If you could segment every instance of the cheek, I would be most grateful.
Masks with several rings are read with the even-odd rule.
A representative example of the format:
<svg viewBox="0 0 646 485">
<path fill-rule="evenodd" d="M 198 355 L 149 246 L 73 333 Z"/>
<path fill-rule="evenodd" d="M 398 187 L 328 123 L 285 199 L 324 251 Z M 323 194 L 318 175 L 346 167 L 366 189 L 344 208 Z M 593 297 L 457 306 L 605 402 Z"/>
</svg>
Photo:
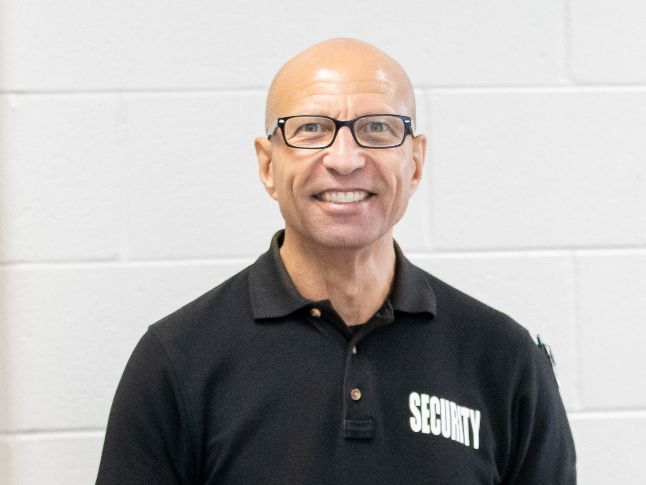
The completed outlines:
<svg viewBox="0 0 646 485">
<path fill-rule="evenodd" d="M 282 163 L 280 167 L 275 171 L 275 183 L 277 195 L 277 199 L 281 205 L 291 205 L 295 203 L 294 201 L 298 199 L 306 196 L 307 178 L 305 173 L 293 162 L 288 161 Z"/>
<path fill-rule="evenodd" d="M 400 149 L 396 156 L 382 164 L 383 170 L 382 175 L 383 179 L 388 181 L 387 184 L 395 196 L 409 198 L 414 190 L 412 181 L 415 169 L 414 164 L 408 153 Z"/>
<path fill-rule="evenodd" d="M 277 158 L 274 163 L 273 172 L 274 179 L 274 183 L 278 192 L 280 196 L 284 195 L 286 191 L 290 184 L 291 172 L 290 161 L 283 158 Z"/>
</svg>

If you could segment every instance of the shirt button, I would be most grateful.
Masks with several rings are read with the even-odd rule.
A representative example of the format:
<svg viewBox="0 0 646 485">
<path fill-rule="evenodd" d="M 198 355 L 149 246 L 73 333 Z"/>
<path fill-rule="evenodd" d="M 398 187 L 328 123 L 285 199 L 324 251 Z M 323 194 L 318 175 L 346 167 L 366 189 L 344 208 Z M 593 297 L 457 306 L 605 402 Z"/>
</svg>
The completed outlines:
<svg viewBox="0 0 646 485">
<path fill-rule="evenodd" d="M 351 392 L 351 396 L 352 400 L 357 401 L 361 399 L 361 392 L 359 388 L 353 388 Z"/>
<path fill-rule="evenodd" d="M 315 307 L 310 309 L 310 315 L 314 318 L 320 318 L 321 316 L 321 312 L 317 307 L 316 309 Z"/>
<path fill-rule="evenodd" d="M 357 349 L 356 346 L 353 346 L 352 349 L 352 354 L 356 354 L 357 353 Z"/>
</svg>

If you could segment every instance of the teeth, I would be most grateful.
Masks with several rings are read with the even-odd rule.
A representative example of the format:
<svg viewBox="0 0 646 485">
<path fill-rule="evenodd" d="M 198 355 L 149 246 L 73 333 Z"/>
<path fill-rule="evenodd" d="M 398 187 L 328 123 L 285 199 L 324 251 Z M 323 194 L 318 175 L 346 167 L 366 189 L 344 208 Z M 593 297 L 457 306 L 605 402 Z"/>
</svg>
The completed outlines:
<svg viewBox="0 0 646 485">
<path fill-rule="evenodd" d="M 348 203 L 357 202 L 363 200 L 368 197 L 369 193 L 364 191 L 351 191 L 349 192 L 325 192 L 320 194 L 319 198 L 324 201 L 328 202 L 343 203 Z"/>
</svg>

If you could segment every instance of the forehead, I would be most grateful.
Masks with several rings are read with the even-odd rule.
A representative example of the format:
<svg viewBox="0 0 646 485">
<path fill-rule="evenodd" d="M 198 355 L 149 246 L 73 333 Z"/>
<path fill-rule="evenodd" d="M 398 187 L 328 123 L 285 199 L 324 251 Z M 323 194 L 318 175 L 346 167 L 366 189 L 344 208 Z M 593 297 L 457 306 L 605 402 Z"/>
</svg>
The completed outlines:
<svg viewBox="0 0 646 485">
<path fill-rule="evenodd" d="M 331 39 L 311 47 L 292 58 L 278 71 L 269 89 L 265 115 L 265 125 L 267 129 L 277 117 L 298 114 L 325 114 L 342 119 L 347 119 L 370 112 L 383 112 L 415 116 L 415 103 L 411 83 L 402 67 L 385 53 L 366 43 L 353 39 Z"/>
<path fill-rule="evenodd" d="M 335 71 L 328 69 L 321 69 L 308 76 L 301 76 L 294 78 L 278 96 L 276 107 L 282 117 L 302 113 L 311 113 L 326 114 L 331 116 L 346 115 L 358 115 L 373 112 L 393 112 L 399 114 L 408 114 L 410 102 L 406 86 L 402 86 L 399 82 L 387 73 L 379 70 L 372 75 L 360 74 L 344 71 Z"/>
</svg>

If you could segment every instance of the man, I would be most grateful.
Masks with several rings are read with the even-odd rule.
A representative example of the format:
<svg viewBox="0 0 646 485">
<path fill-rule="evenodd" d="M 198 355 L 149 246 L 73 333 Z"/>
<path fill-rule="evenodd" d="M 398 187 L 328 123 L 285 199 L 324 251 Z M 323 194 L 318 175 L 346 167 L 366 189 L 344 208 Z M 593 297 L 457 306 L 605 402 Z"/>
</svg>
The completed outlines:
<svg viewBox="0 0 646 485">
<path fill-rule="evenodd" d="M 409 263 L 393 240 L 392 229 L 402 216 L 422 176 L 426 138 L 414 132 L 415 106 L 411 83 L 402 68 L 386 54 L 363 42 L 336 38 L 311 47 L 289 61 L 277 74 L 268 93 L 266 116 L 267 137 L 255 139 L 260 177 L 268 193 L 278 202 L 286 227 L 273 238 L 270 250 L 245 270 L 148 329 L 130 358 L 115 397 L 107 429 L 97 484 L 575 484 L 575 456 L 572 438 L 549 360 L 524 329 L 506 316 L 473 299 Z"/>
</svg>

